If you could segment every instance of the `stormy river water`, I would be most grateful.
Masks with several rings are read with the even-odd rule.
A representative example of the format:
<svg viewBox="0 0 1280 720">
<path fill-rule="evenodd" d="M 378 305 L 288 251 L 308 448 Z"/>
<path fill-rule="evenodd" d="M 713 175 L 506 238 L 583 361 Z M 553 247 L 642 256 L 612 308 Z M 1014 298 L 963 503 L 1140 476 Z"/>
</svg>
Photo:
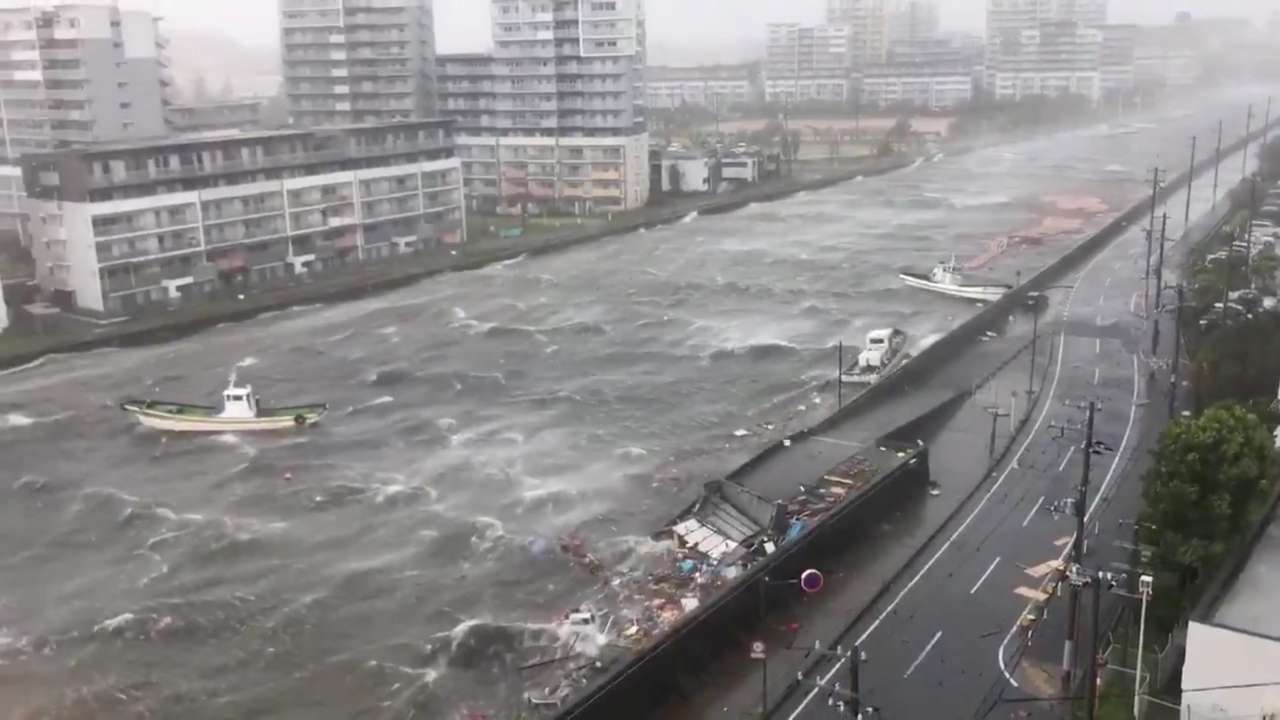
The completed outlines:
<svg viewBox="0 0 1280 720">
<path fill-rule="evenodd" d="M 1238 94 L 1219 102 L 947 157 L 882 176 L 540 256 L 443 276 L 355 302 L 293 309 L 159 345 L 58 356 L 0 374 L 0 716 L 23 718 L 139 717 L 246 718 L 454 717 L 460 710 L 507 713 L 524 690 L 512 659 L 521 644 L 548 641 L 552 620 L 598 582 L 556 550 L 557 537 L 576 532 L 609 568 L 625 571 L 655 549 L 649 535 L 695 495 L 701 482 L 731 469 L 779 434 L 827 415 L 837 340 L 855 343 L 872 327 L 899 325 L 918 347 L 954 327 L 977 308 L 900 287 L 897 270 L 983 254 L 992 239 L 1033 228 L 1048 214 L 1085 221 L 1066 237 L 1004 252 L 981 272 L 1009 279 L 1042 266 L 1077 238 L 1144 194 L 1150 164 L 1185 166 L 1190 135 L 1210 146 L 1220 116 L 1231 139 L 1242 133 L 1246 98 Z M 324 400 L 333 408 L 324 425 L 297 434 L 176 436 L 140 429 L 116 408 L 128 396 L 205 402 L 215 396 L 234 367 L 269 403 Z M 1081 195 L 1107 204 L 1107 214 L 1073 209 Z M 1239 167 L 1223 168 L 1224 183 L 1238 179 Z"/>
</svg>

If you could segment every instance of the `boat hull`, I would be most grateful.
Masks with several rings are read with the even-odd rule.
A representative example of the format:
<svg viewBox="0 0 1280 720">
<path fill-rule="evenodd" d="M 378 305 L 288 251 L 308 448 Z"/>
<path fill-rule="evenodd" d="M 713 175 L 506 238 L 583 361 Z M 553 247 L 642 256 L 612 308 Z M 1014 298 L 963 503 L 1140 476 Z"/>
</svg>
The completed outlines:
<svg viewBox="0 0 1280 720">
<path fill-rule="evenodd" d="M 174 412 L 173 408 L 186 408 L 199 411 L 208 409 L 197 406 L 186 406 L 169 403 L 155 403 L 143 401 L 128 401 L 121 404 L 122 409 L 131 414 L 144 426 L 159 430 L 174 432 L 204 432 L 208 433 L 288 430 L 313 426 L 326 414 L 327 406 L 317 405 L 271 411 L 265 415 L 249 418 L 232 418 L 193 413 Z"/>
<path fill-rule="evenodd" d="M 908 286 L 960 298 L 981 301 L 993 301 L 998 299 L 1009 291 L 1012 287 L 1004 285 L 951 285 L 934 282 L 925 276 L 909 273 L 900 273 L 899 277 Z"/>
</svg>

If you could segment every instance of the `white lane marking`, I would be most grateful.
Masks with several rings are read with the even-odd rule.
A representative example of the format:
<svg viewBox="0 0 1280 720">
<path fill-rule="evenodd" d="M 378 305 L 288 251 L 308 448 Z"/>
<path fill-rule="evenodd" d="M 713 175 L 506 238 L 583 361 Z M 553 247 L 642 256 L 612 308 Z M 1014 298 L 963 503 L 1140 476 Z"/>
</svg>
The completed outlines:
<svg viewBox="0 0 1280 720">
<path fill-rule="evenodd" d="M 969 594 L 971 595 L 975 594 L 984 581 L 985 581 L 994 569 L 1000 560 L 1000 556 L 997 556 L 990 565 L 971 590 Z"/>
<path fill-rule="evenodd" d="M 1101 338 L 1097 338 L 1096 341 L 1096 345 L 1095 352 L 1096 354 L 1100 354 L 1101 348 Z"/>
<path fill-rule="evenodd" d="M 939 630 L 917 658 L 911 665 L 903 676 L 904 679 L 910 676 L 941 637 L 943 631 Z"/>
<path fill-rule="evenodd" d="M 1034 438 L 1052 406 L 1052 402 L 1046 401 L 1039 416 L 1027 435 L 1025 440 L 1011 462 L 965 520 L 894 599 L 859 637 L 854 644 L 861 646 L 869 636 L 884 620 L 965 530 L 1003 483 Z M 847 659 L 840 657 L 790 714 L 786 720 L 796 720 L 818 693 L 841 668 Z M 1054 397 L 1061 373 L 1066 337 L 1064 330 L 1060 335 L 1058 345 L 1058 357 L 1052 382 L 1046 397 L 1050 400 Z M 1074 283 L 1064 311 L 1065 318 L 1074 296 L 1074 290 L 1097 262 L 1105 253 L 1100 251 L 1081 271 Z"/>
<path fill-rule="evenodd" d="M 1086 522 L 1095 511 L 1098 503 L 1104 495 L 1122 458 L 1132 430 L 1138 404 L 1139 382 L 1139 369 L 1137 356 L 1133 355 L 1134 375 L 1134 388 L 1128 424 L 1112 464 L 1104 480 L 1086 514 Z M 1026 616 L 1036 602 L 1032 601 L 1026 607 L 1011 627 L 997 651 L 998 664 L 1003 675 L 1013 687 L 1020 687 L 1007 669 L 1005 663 L 1005 648 L 1020 624 L 1021 619 Z M 1058 561 L 1063 563 L 1070 550 L 1070 539 L 1067 540 Z"/>
<path fill-rule="evenodd" d="M 1094 378 L 1093 379 L 1093 383 L 1095 386 L 1099 384 L 1100 368 L 1095 368 Z"/>
<path fill-rule="evenodd" d="M 1069 447 L 1067 455 L 1065 456 L 1058 469 L 1059 472 L 1062 472 L 1065 468 L 1076 448 L 1074 444 Z"/>
<path fill-rule="evenodd" d="M 1105 281 L 1104 286 L 1105 288 L 1109 288 L 1112 282 L 1112 277 L 1108 276 Z"/>
<path fill-rule="evenodd" d="M 1045 496 L 1041 496 L 1035 505 L 1028 514 L 1021 526 L 1025 528 L 1035 514 L 1040 508 L 1044 502 Z"/>
<path fill-rule="evenodd" d="M 812 436 L 812 439 L 829 443 L 841 445 L 856 448 L 864 448 L 866 444 L 860 444 L 842 440 L 820 436 Z"/>
</svg>

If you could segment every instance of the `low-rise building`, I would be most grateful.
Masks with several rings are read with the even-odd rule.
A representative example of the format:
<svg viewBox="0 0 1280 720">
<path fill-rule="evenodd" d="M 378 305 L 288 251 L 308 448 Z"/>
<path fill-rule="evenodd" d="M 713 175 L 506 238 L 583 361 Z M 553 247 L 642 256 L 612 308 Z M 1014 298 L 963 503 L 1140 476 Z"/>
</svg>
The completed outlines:
<svg viewBox="0 0 1280 720">
<path fill-rule="evenodd" d="M 363 126 L 170 138 L 156 141 L 97 145 L 23 157 L 22 167 L 28 198 L 36 281 L 49 300 L 60 307 L 112 316 L 134 313 L 151 304 L 193 300 L 225 290 L 244 292 L 298 275 L 460 243 L 465 237 L 460 169 L 446 120 L 422 120 Z"/>
<path fill-rule="evenodd" d="M 1185 659 L 1181 676 L 1182 718 L 1271 718 L 1280 714 L 1280 687 L 1275 674 L 1280 666 L 1280 613 L 1276 612 L 1276 600 L 1280 595 L 1280 519 L 1273 508 L 1268 524 L 1235 568 L 1228 560 L 1225 582 L 1207 591 L 1204 604 L 1198 608 L 1188 624 Z"/>
<path fill-rule="evenodd" d="M 648 134 L 636 136 L 602 137 L 489 137 L 461 135 L 457 139 L 457 151 L 465 178 L 468 208 L 484 213 L 548 213 L 582 215 L 642 208 L 649 200 Z"/>
<path fill-rule="evenodd" d="M 721 178 L 725 181 L 734 181 L 746 183 L 755 183 L 760 181 L 762 160 L 758 153 L 740 152 L 731 152 L 721 157 Z"/>
<path fill-rule="evenodd" d="M 719 183 L 720 169 L 718 158 L 704 153 L 668 149 L 654 152 L 651 161 L 651 177 L 656 190 L 666 193 L 679 194 L 691 194 L 715 192 Z"/>
<path fill-rule="evenodd" d="M 685 67 L 652 66 L 646 67 L 646 97 L 649 108 L 672 109 L 687 105 L 723 111 L 733 106 L 758 102 L 763 99 L 763 90 L 759 80 L 759 67 L 754 64 L 717 65 Z"/>
<path fill-rule="evenodd" d="M 1197 83 L 1204 75 L 1200 40 L 1193 24 L 1189 21 L 1180 24 L 1140 28 L 1136 36 L 1134 64 L 1135 82 L 1138 86 L 1155 87 L 1185 87 Z"/>
<path fill-rule="evenodd" d="M 172 105 L 168 109 L 166 118 L 171 130 L 180 133 L 189 133 L 228 130 L 243 130 L 260 128 L 262 124 L 262 111 L 264 101 L 259 99 L 241 100 L 199 104 Z"/>
<path fill-rule="evenodd" d="M 861 101 L 863 105 L 880 108 L 899 105 L 906 105 L 933 110 L 950 109 L 970 103 L 973 99 L 974 81 L 972 67 L 964 65 L 957 65 L 921 63 L 896 63 L 866 68 L 860 80 Z"/>
</svg>

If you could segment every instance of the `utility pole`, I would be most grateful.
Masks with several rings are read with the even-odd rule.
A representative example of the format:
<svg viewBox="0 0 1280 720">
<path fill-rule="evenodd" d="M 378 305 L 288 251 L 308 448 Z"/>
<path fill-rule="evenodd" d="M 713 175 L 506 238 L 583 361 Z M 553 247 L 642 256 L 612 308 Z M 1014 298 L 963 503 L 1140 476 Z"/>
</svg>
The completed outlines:
<svg viewBox="0 0 1280 720">
<path fill-rule="evenodd" d="M 1263 129 L 1262 145 L 1265 146 L 1269 138 L 1269 128 L 1271 113 L 1272 96 L 1268 96 Z"/>
<path fill-rule="evenodd" d="M 1222 301 L 1221 300 L 1222 308 L 1221 321 L 1225 325 L 1227 321 L 1227 307 L 1229 299 L 1230 287 L 1230 283 L 1232 275 L 1232 257 L 1235 243 L 1238 239 L 1238 229 L 1237 234 L 1232 237 L 1232 240 L 1226 251 L 1227 255 L 1226 258 L 1224 283 Z"/>
<path fill-rule="evenodd" d="M 1197 137 L 1193 136 L 1191 140 L 1191 148 L 1189 169 L 1186 193 L 1186 201 L 1184 219 L 1184 234 L 1189 225 L 1189 218 L 1191 206 L 1191 200 L 1195 169 L 1197 141 Z"/>
<path fill-rule="evenodd" d="M 837 384 L 837 410 L 842 409 L 842 390 L 844 365 L 843 364 L 843 341 L 838 341 L 837 366 L 837 372 L 836 376 Z"/>
<path fill-rule="evenodd" d="M 1089 659 L 1090 666 L 1089 683 L 1087 690 L 1087 699 L 1088 705 L 1086 713 L 1087 720 L 1094 720 L 1097 709 L 1098 673 L 1098 649 L 1100 629 L 1100 614 L 1101 578 L 1095 577 L 1091 579 L 1092 599 L 1091 648 Z"/>
<path fill-rule="evenodd" d="M 1027 400 L 1030 405 L 1034 391 L 1034 380 L 1036 361 L 1038 334 L 1038 307 L 1033 305 L 1032 311 L 1033 315 L 1033 336 L 1031 344 L 1030 366 L 1028 380 Z"/>
<path fill-rule="evenodd" d="M 1221 155 L 1223 128 L 1223 122 L 1220 118 L 1218 125 L 1217 144 L 1215 152 L 1215 163 L 1214 170 L 1212 207 L 1216 212 L 1216 206 L 1219 182 L 1219 168 L 1221 159 Z"/>
<path fill-rule="evenodd" d="M 1182 315 L 1184 286 L 1180 283 L 1176 287 L 1177 304 L 1175 311 L 1175 342 L 1171 364 L 1170 391 L 1168 403 L 1170 420 L 1173 419 L 1176 407 L 1176 397 L 1178 389 L 1179 368 L 1180 363 Z"/>
<path fill-rule="evenodd" d="M 1247 112 L 1244 146 L 1242 157 L 1242 169 L 1241 178 L 1246 177 L 1247 173 L 1249 142 L 1249 138 L 1251 131 L 1251 125 L 1253 114 L 1253 109 L 1252 104 L 1249 104 Z"/>
<path fill-rule="evenodd" d="M 1255 176 L 1250 178 L 1250 202 L 1248 218 L 1246 225 L 1245 237 L 1246 243 L 1246 256 L 1245 260 L 1246 270 L 1246 283 L 1251 289 L 1253 286 L 1251 273 L 1252 251 L 1252 231 L 1257 203 L 1256 193 L 1257 189 L 1257 177 Z"/>
<path fill-rule="evenodd" d="M 991 415 L 992 421 L 989 442 L 989 458 L 994 456 L 994 449 L 996 438 L 999 418 L 1007 416 L 1013 417 L 1011 413 L 1001 410 L 998 406 L 985 408 L 987 412 Z"/>
<path fill-rule="evenodd" d="M 1150 302 L 1150 286 L 1152 245 L 1154 238 L 1154 222 L 1159 186 L 1160 170 L 1158 166 L 1152 169 L 1152 189 L 1149 224 L 1148 223 L 1147 238 L 1146 267 L 1144 275 L 1144 312 L 1149 312 Z"/>
<path fill-rule="evenodd" d="M 1152 338 L 1152 358 L 1156 355 L 1159 337 L 1159 314 L 1162 283 L 1165 239 L 1167 225 L 1168 213 L 1163 213 L 1162 222 L 1156 280 L 1156 286 L 1157 290 L 1155 307 L 1152 316 L 1154 322 Z"/>
<path fill-rule="evenodd" d="M 1075 502 L 1076 528 L 1071 549 L 1071 559 L 1073 567 L 1079 567 L 1083 560 L 1083 552 L 1089 478 L 1092 454 L 1094 449 L 1093 433 L 1096 404 L 1091 400 L 1088 404 L 1088 410 L 1082 467 L 1082 475 Z M 1079 588 L 1073 583 L 1069 594 L 1068 625 L 1063 654 L 1063 670 L 1069 684 L 1075 669 L 1075 639 L 1077 635 L 1077 619 L 1079 600 Z"/>
<path fill-rule="evenodd" d="M 850 688 L 852 717 L 857 718 L 861 717 L 860 674 L 859 666 L 860 667 L 862 655 L 859 645 L 855 644 L 853 648 L 849 664 L 850 670 Z"/>
</svg>

